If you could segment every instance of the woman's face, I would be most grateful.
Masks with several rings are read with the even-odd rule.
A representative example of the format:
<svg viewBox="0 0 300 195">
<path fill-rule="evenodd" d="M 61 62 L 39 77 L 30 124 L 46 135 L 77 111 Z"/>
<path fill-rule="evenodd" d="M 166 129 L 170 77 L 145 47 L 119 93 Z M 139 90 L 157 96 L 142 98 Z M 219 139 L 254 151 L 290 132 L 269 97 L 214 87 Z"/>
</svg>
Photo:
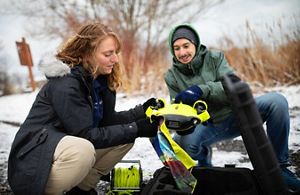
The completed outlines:
<svg viewBox="0 0 300 195">
<path fill-rule="evenodd" d="M 90 63 L 95 67 L 97 67 L 96 77 L 100 75 L 106 75 L 111 73 L 115 64 L 118 63 L 119 59 L 118 58 L 118 52 L 117 54 L 118 45 L 116 41 L 112 36 L 109 36 L 104 39 L 101 42 L 97 49 L 93 59 L 92 59 Z"/>
<path fill-rule="evenodd" d="M 183 38 L 179 38 L 181 39 L 178 39 L 174 42 L 173 47 L 174 53 L 178 61 L 182 63 L 183 64 L 187 64 L 191 62 L 194 57 L 196 52 L 196 48 L 194 44 L 187 39 Z"/>
</svg>

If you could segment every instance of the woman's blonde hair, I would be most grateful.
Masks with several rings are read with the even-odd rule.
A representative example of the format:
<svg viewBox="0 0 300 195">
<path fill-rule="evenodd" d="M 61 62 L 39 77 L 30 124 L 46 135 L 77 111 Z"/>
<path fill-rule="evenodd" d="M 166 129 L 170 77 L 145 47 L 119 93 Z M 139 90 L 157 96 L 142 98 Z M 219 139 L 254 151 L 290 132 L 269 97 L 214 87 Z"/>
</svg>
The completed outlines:
<svg viewBox="0 0 300 195">
<path fill-rule="evenodd" d="M 121 44 L 120 40 L 116 34 L 108 27 L 100 23 L 96 22 L 96 23 L 87 24 L 80 29 L 77 34 L 72 37 L 68 40 L 65 43 L 57 54 L 56 56 L 57 58 L 71 67 L 73 67 L 77 65 L 81 65 L 95 77 L 95 75 L 97 72 L 97 68 L 91 65 L 88 61 L 88 59 L 93 58 L 96 51 L 102 40 L 109 36 L 113 37 L 117 45 L 117 52 L 118 54 L 121 48 Z M 121 85 L 121 79 L 120 64 L 116 63 L 113 68 L 112 73 L 108 75 L 108 88 L 114 91 Z"/>
</svg>

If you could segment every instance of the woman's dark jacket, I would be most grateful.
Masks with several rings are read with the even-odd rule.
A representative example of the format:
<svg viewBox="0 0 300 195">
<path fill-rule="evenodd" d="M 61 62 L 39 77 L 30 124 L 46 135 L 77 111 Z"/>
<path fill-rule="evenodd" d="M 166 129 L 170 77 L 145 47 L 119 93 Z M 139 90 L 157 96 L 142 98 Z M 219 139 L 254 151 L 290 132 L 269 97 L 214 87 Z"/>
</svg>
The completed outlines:
<svg viewBox="0 0 300 195">
<path fill-rule="evenodd" d="M 90 141 L 94 145 L 95 149 L 104 148 L 133 142 L 137 136 L 137 127 L 134 121 L 145 116 L 142 106 L 138 106 L 128 111 L 119 112 L 115 112 L 116 93 L 107 88 L 101 95 L 103 100 L 103 118 L 100 123 L 100 127 L 93 128 L 93 105 L 91 96 L 92 78 L 81 66 L 76 66 L 71 71 L 67 69 L 69 73 L 62 76 L 53 75 L 53 69 L 49 71 L 50 79 L 42 88 L 39 92 L 25 121 L 20 128 L 16 135 L 11 148 L 8 163 L 8 181 L 15 195 L 22 194 L 34 195 L 43 194 L 51 168 L 53 156 L 56 146 L 61 139 L 66 135 L 70 135 L 84 138 Z M 61 65 L 67 66 L 59 62 L 55 62 Z"/>
</svg>

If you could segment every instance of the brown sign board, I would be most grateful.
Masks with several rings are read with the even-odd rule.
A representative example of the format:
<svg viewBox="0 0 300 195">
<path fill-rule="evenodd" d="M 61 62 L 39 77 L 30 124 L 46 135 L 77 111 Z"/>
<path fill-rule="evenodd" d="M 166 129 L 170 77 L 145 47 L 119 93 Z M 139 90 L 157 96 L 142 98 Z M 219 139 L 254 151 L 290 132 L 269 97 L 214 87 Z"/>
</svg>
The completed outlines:
<svg viewBox="0 0 300 195">
<path fill-rule="evenodd" d="M 26 43 L 25 38 L 24 39 L 23 37 L 21 42 L 18 42 L 16 41 L 17 50 L 19 55 L 20 63 L 20 64 L 28 67 L 29 73 L 29 77 L 31 85 L 33 91 L 35 90 L 36 86 L 33 75 L 32 70 L 33 63 L 31 54 L 29 45 Z"/>
<path fill-rule="evenodd" d="M 33 62 L 32 59 L 29 45 L 26 43 L 24 38 L 23 37 L 22 42 L 16 42 L 18 54 L 19 54 L 20 64 L 22 65 L 29 66 L 33 66 Z"/>
</svg>

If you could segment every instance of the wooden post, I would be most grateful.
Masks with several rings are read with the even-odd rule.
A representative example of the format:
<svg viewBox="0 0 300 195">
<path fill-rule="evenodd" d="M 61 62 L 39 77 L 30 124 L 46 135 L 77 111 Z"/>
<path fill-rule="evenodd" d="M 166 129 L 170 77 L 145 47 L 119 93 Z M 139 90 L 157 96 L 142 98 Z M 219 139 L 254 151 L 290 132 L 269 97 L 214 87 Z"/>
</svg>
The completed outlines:
<svg viewBox="0 0 300 195">
<path fill-rule="evenodd" d="M 33 63 L 30 48 L 28 44 L 26 42 L 24 36 L 22 39 L 22 42 L 16 42 L 18 52 L 20 61 L 20 64 L 28 67 L 29 73 L 29 77 L 31 86 L 33 91 L 36 89 L 36 83 L 35 83 L 32 71 Z"/>
</svg>

